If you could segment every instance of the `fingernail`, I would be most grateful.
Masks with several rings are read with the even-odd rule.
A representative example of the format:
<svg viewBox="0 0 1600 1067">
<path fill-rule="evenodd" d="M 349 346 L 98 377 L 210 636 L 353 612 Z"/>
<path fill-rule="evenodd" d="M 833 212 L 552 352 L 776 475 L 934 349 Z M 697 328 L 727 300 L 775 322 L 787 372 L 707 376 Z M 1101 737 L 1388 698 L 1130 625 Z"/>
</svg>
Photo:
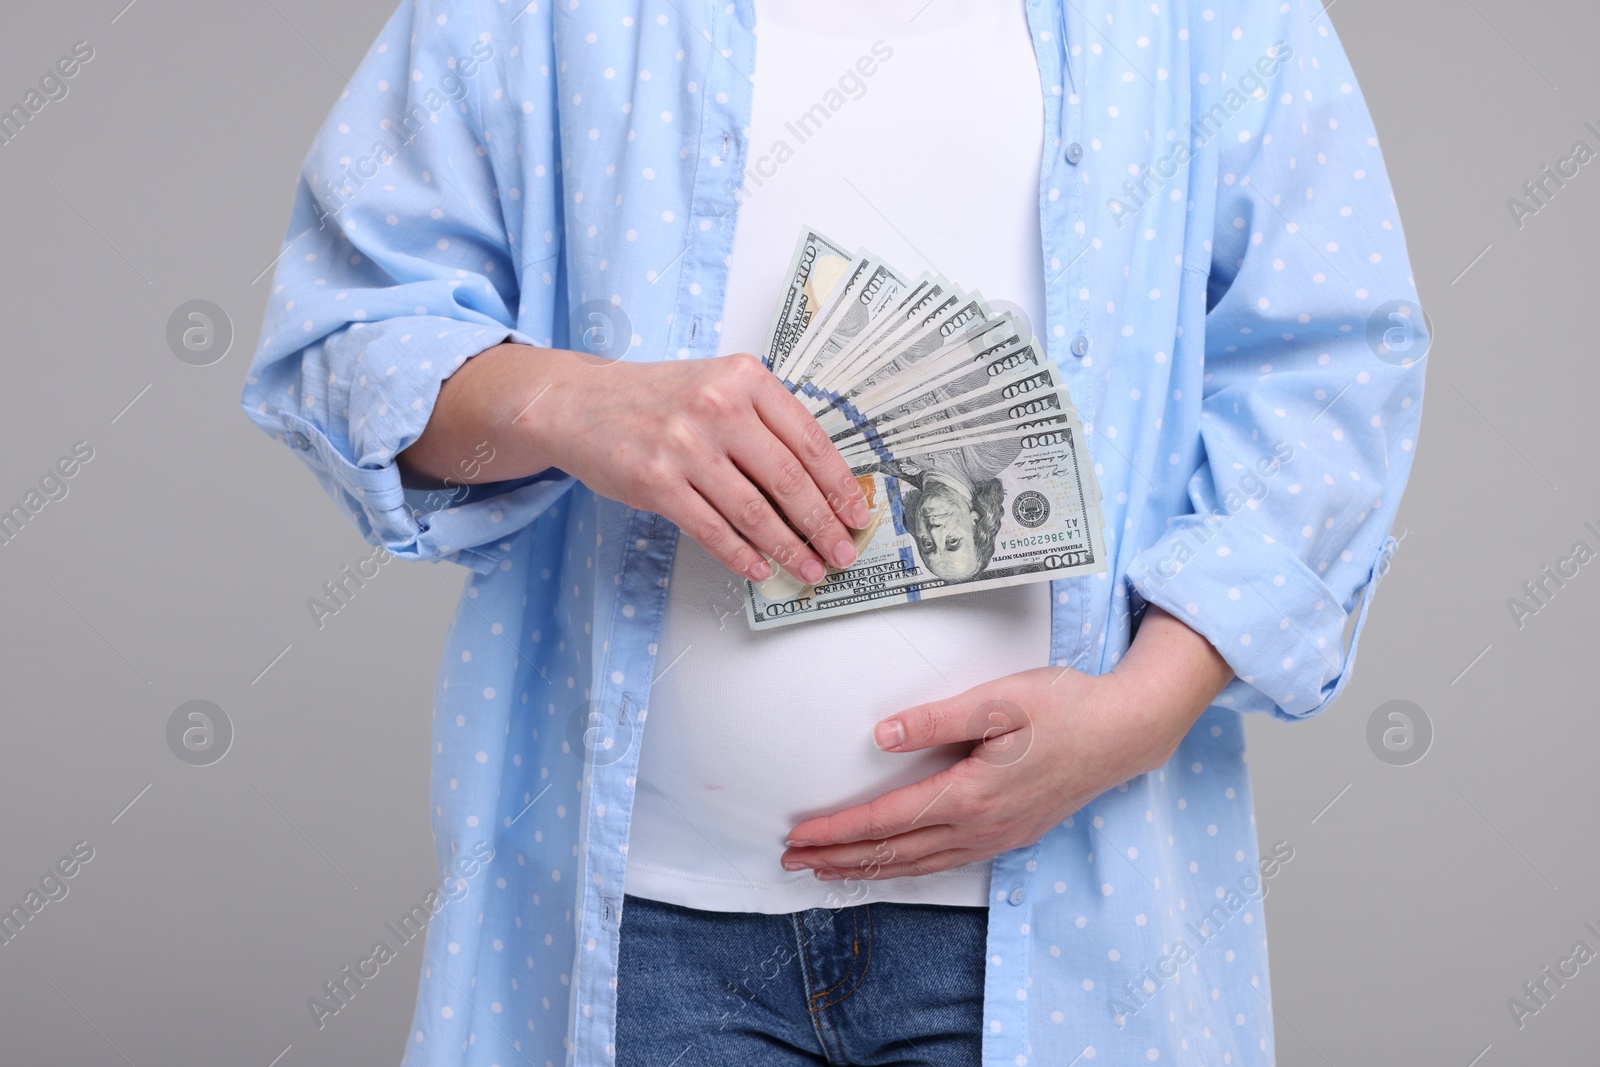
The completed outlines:
<svg viewBox="0 0 1600 1067">
<path fill-rule="evenodd" d="M 782 863 L 783 868 L 790 871 L 797 871 L 805 869 L 806 864 L 798 860 L 787 860 Z"/>
<path fill-rule="evenodd" d="M 772 576 L 772 572 L 771 565 L 764 559 L 751 566 L 751 575 L 754 580 L 758 581 L 764 581 Z"/>
<path fill-rule="evenodd" d="M 825 868 L 817 871 L 817 877 L 822 880 L 836 880 L 841 877 L 841 873 L 837 869 L 829 868 Z"/>
<path fill-rule="evenodd" d="M 812 845 L 812 841 L 805 839 L 790 839 L 786 840 L 786 847 L 808 847 Z"/>
<path fill-rule="evenodd" d="M 806 582 L 815 584 L 821 581 L 825 573 L 823 566 L 817 561 L 807 559 L 800 567 L 801 576 Z"/>
<path fill-rule="evenodd" d="M 865 527 L 870 520 L 871 512 L 868 506 L 864 500 L 858 500 L 849 510 L 847 521 L 855 528 L 860 529 Z"/>
<path fill-rule="evenodd" d="M 831 554 L 835 561 L 835 565 L 841 567 L 847 567 L 857 558 L 853 542 L 847 538 L 840 541 L 836 544 Z"/>
<path fill-rule="evenodd" d="M 881 750 L 887 750 L 898 746 L 905 741 L 905 731 L 901 722 L 895 718 L 878 723 L 874 731 L 874 743 Z"/>
</svg>

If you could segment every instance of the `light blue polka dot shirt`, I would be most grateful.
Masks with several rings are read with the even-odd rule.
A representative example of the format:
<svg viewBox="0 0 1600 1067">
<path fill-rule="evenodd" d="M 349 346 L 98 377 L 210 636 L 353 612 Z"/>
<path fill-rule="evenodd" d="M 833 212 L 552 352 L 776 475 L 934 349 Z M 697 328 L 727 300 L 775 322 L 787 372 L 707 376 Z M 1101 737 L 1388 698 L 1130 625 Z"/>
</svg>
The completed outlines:
<svg viewBox="0 0 1600 1067">
<path fill-rule="evenodd" d="M 1105 505 L 1108 572 L 1053 584 L 1052 662 L 1099 673 L 1117 663 L 1145 602 L 1166 608 L 1214 643 L 1237 674 L 1165 767 L 1112 790 L 1032 844 L 994 859 L 983 1036 L 985 1067 L 1093 1062 L 1262 1065 L 1274 1058 L 1262 898 L 1293 853 L 1292 841 L 1257 846 L 1241 714 L 1298 720 L 1326 709 L 1348 682 L 1363 621 L 1397 541 L 1389 534 L 1414 453 L 1428 337 L 1374 126 L 1330 19 L 1312 2 L 1027 0 L 1045 107 L 1039 198 L 1047 321 L 1035 325 L 1079 409 Z M 424 430 L 442 381 L 474 354 L 503 341 L 569 348 L 572 310 L 602 300 L 626 313 L 632 360 L 714 355 L 743 173 L 758 51 L 751 0 L 404 0 L 341 95 L 307 155 L 241 405 L 257 426 L 293 449 L 368 541 L 403 559 L 458 562 L 473 572 L 448 638 L 434 697 L 431 797 L 440 881 L 427 927 L 424 969 L 404 1061 L 411 1067 L 606 1064 L 614 1057 L 618 933 L 634 780 L 677 530 L 663 519 L 609 502 L 559 471 L 445 492 L 402 488 L 394 457 Z"/>
</svg>

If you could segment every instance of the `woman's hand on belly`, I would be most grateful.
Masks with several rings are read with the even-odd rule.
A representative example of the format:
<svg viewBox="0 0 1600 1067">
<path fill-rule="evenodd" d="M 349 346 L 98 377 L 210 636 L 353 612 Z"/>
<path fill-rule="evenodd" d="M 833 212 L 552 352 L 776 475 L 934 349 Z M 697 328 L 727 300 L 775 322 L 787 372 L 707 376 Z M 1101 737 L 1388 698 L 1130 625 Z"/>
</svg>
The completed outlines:
<svg viewBox="0 0 1600 1067">
<path fill-rule="evenodd" d="M 799 823 L 792 830 L 781 862 L 788 870 L 814 869 L 819 877 L 880 879 L 927 874 L 974 863 L 1033 842 L 1105 791 L 1166 764 L 1193 723 L 1233 676 L 1231 669 L 1206 639 L 1157 607 L 1150 604 L 1128 653 L 1111 673 L 1094 676 L 1063 667 L 1041 667 L 1005 676 L 947 699 L 910 708 L 876 723 L 875 739 L 886 751 L 909 752 L 956 742 L 973 742 L 971 754 L 942 771 L 845 811 Z M 901 743 L 890 744 L 897 725 L 904 734 Z"/>
</svg>

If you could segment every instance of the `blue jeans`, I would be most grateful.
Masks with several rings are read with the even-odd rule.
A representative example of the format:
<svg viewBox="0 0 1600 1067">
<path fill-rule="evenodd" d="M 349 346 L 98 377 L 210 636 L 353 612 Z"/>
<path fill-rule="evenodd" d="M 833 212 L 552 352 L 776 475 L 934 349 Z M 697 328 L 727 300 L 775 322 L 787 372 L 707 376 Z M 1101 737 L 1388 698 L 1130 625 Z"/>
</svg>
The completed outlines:
<svg viewBox="0 0 1600 1067">
<path fill-rule="evenodd" d="M 842 1065 L 914 1067 L 976 1067 L 980 1064 L 988 908 L 875 902 L 836 909 L 818 908 L 786 914 L 705 911 L 625 894 L 620 928 L 616 1065 L 620 1067 L 765 1067 L 769 1065 Z"/>
</svg>

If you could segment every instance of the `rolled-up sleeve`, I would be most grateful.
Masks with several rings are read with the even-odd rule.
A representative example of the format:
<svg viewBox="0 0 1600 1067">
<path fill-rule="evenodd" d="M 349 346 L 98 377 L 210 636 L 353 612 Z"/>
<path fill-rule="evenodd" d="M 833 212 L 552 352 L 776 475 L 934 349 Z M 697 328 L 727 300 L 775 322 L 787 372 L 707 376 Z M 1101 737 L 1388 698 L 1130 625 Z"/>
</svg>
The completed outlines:
<svg viewBox="0 0 1600 1067">
<path fill-rule="evenodd" d="M 535 519 L 573 484 L 560 470 L 432 491 L 403 487 L 395 457 L 422 434 L 444 380 L 473 356 L 503 342 L 548 346 L 557 331 L 560 238 L 559 145 L 552 79 L 528 79 L 514 104 L 505 91 L 505 63 L 549 64 L 551 57 L 526 54 L 537 14 L 519 29 L 521 56 L 511 56 L 507 39 L 488 32 L 502 17 L 474 3 L 403 0 L 325 120 L 302 166 L 285 242 L 275 266 L 259 344 L 242 390 L 241 405 L 255 424 L 299 455 L 368 542 L 401 558 L 452 561 L 486 573 L 510 550 L 509 536 Z M 539 159 L 525 170 L 539 176 L 537 188 L 519 188 L 523 154 Z M 461 458 L 493 475 L 492 451 Z"/>
<path fill-rule="evenodd" d="M 1238 89 L 1246 98 L 1216 137 L 1217 200 L 1207 284 L 1199 462 L 1187 484 L 1192 513 L 1175 516 L 1156 540 L 1133 556 L 1127 573 L 1135 593 L 1180 618 L 1209 640 L 1237 673 L 1217 701 L 1225 706 L 1298 720 L 1328 707 L 1348 682 L 1369 606 L 1398 542 L 1390 532 L 1411 465 L 1420 418 L 1428 327 L 1421 313 L 1396 206 L 1368 109 L 1329 18 L 1311 4 L 1217 6 L 1192 32 L 1214 34 L 1222 69 L 1199 79 L 1196 118 Z"/>
</svg>

